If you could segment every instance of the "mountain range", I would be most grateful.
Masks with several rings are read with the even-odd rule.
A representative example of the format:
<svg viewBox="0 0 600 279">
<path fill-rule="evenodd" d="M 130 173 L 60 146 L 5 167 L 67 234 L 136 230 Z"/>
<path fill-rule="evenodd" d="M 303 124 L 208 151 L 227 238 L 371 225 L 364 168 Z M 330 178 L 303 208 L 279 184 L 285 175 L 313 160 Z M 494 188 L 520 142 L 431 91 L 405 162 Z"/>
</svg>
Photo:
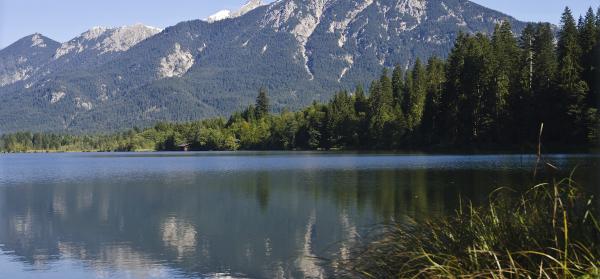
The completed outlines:
<svg viewBox="0 0 600 279">
<path fill-rule="evenodd" d="M 260 87 L 268 89 L 274 111 L 299 108 L 312 102 L 328 100 L 336 90 L 351 89 L 359 84 L 365 84 L 379 75 L 384 68 L 399 65 L 409 67 L 419 58 L 425 60 L 431 56 L 446 57 L 459 33 L 491 33 L 501 21 L 510 21 L 515 32 L 520 32 L 526 24 L 509 16 L 466 0 L 281 0 L 268 4 L 258 0 L 251 0 L 238 11 L 221 11 L 207 19 L 182 22 L 163 30 L 139 24 L 117 28 L 95 27 L 66 43 L 59 43 L 41 34 L 27 36 L 0 51 L 0 133 L 20 131 L 70 132 L 106 132 L 150 125 L 158 121 L 186 121 L 215 116 L 225 116 L 252 103 Z"/>
</svg>

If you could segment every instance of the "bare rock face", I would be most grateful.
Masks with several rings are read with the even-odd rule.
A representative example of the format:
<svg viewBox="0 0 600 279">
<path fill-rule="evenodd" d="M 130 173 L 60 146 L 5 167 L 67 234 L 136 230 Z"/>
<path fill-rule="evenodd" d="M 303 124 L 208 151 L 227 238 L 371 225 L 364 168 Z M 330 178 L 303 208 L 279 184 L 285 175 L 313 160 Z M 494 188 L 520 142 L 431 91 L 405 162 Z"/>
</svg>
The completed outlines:
<svg viewBox="0 0 600 279">
<path fill-rule="evenodd" d="M 51 95 L 50 103 L 53 104 L 57 103 L 63 99 L 66 95 L 66 92 L 62 91 L 55 91 L 57 92 L 52 92 Z"/>
<path fill-rule="evenodd" d="M 159 78 L 163 78 L 180 77 L 184 75 L 194 64 L 194 59 L 192 54 L 188 51 L 182 50 L 180 44 L 175 44 L 172 52 L 167 56 L 161 59 L 160 63 L 160 67 L 158 72 Z"/>
<path fill-rule="evenodd" d="M 356 17 L 361 13 L 367 8 L 375 2 L 372 0 L 365 0 L 356 4 L 353 9 L 349 10 L 341 20 L 337 21 L 332 21 L 329 27 L 328 32 L 332 33 L 339 32 L 341 33 L 338 43 L 339 47 L 343 47 L 347 40 L 348 32 L 348 27 L 351 23 L 355 21 Z"/>
<path fill-rule="evenodd" d="M 153 36 L 162 31 L 161 29 L 138 24 L 131 26 L 127 26 L 115 29 L 99 43 L 95 47 L 95 49 L 100 50 L 102 54 L 109 52 L 123 52 L 152 36 Z"/>
<path fill-rule="evenodd" d="M 401 0 L 397 2 L 395 7 L 399 13 L 410 16 L 416 19 L 419 24 L 427 14 L 427 0 Z"/>
<path fill-rule="evenodd" d="M 45 42 L 44 38 L 39 34 L 34 34 L 31 38 L 32 43 L 31 46 L 32 47 L 36 47 L 43 48 L 47 47 L 47 44 Z"/>
<path fill-rule="evenodd" d="M 232 13 L 232 17 L 238 17 L 243 15 L 265 4 L 263 2 L 262 0 L 249 0 L 246 4 L 241 7 L 238 11 Z"/>
<path fill-rule="evenodd" d="M 140 42 L 158 33 L 162 30 L 160 29 L 139 24 L 110 29 L 102 27 L 95 27 L 85 32 L 78 37 L 61 45 L 54 56 L 54 59 L 59 59 L 64 56 L 73 55 L 87 51 L 92 51 L 96 54 L 102 54 L 118 52 L 123 52 L 136 45 Z"/>
<path fill-rule="evenodd" d="M 295 37 L 298 42 L 298 53 L 302 60 L 305 70 L 308 75 L 310 80 L 314 80 L 314 75 L 309 65 L 309 54 L 306 48 L 308 41 L 320 23 L 323 16 L 327 8 L 338 0 L 309 0 L 307 1 L 282 1 L 276 2 L 270 6 L 268 11 L 261 23 L 262 27 L 269 27 L 278 32 L 289 32 Z"/>
</svg>

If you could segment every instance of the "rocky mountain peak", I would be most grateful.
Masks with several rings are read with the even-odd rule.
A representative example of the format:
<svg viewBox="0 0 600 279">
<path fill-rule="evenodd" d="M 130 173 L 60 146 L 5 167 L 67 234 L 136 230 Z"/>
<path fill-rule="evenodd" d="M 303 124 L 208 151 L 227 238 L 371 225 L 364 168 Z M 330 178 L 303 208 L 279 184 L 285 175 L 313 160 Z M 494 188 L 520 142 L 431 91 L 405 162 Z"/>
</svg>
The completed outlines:
<svg viewBox="0 0 600 279">
<path fill-rule="evenodd" d="M 78 37 L 71 40 L 61 45 L 54 56 L 55 60 L 67 55 L 71 55 L 89 50 L 93 50 L 102 54 L 116 52 L 123 52 L 134 46 L 140 42 L 162 31 L 161 29 L 140 24 L 115 28 L 95 27 L 83 33 Z"/>
<path fill-rule="evenodd" d="M 12 52 L 16 50 L 25 51 L 30 48 L 33 48 L 38 50 L 46 48 L 50 48 L 54 47 L 59 44 L 55 41 L 39 33 L 36 33 L 29 35 L 20 39 L 14 43 L 1 50 L 0 52 Z"/>
<path fill-rule="evenodd" d="M 87 40 L 91 40 L 95 39 L 99 37 L 103 34 L 109 29 L 104 27 L 98 26 L 94 26 L 96 27 L 93 27 L 89 30 L 81 34 L 81 38 L 82 37 Z"/>
<path fill-rule="evenodd" d="M 126 51 L 133 46 L 146 39 L 162 31 L 161 29 L 153 27 L 140 24 L 136 24 L 134 25 L 121 27 L 110 30 L 108 35 L 103 39 L 99 46 L 97 44 L 96 48 L 102 50 L 102 53 L 111 52 L 121 52 Z"/>
<path fill-rule="evenodd" d="M 31 36 L 31 43 L 32 41 L 31 47 L 38 47 L 43 48 L 47 47 L 47 44 L 45 42 L 43 37 L 38 33 L 37 33 Z"/>
<path fill-rule="evenodd" d="M 250 0 L 245 4 L 238 10 L 233 12 L 229 10 L 222 10 L 206 18 L 205 21 L 210 23 L 226 19 L 239 17 L 265 4 L 261 0 Z"/>
<path fill-rule="evenodd" d="M 33 76 L 47 59 L 51 57 L 60 44 L 57 42 L 38 33 L 36 33 L 25 37 L 14 43 L 4 49 L 0 50 L 0 88 L 22 81 L 26 80 Z"/>
<path fill-rule="evenodd" d="M 243 15 L 265 4 L 263 2 L 262 0 L 250 0 L 245 4 L 237 11 L 233 13 L 232 12 L 232 17 L 238 17 Z"/>
</svg>

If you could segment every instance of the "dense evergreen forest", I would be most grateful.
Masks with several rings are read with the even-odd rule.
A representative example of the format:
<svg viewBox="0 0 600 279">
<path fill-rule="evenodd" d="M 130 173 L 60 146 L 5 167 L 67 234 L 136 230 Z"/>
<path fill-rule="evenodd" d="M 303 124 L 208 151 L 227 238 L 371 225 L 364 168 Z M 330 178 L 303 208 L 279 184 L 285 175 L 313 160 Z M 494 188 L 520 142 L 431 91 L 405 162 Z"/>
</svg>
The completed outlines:
<svg viewBox="0 0 600 279">
<path fill-rule="evenodd" d="M 227 119 L 217 118 L 188 123 L 158 123 L 153 127 L 109 135 L 66 135 L 31 133 L 27 132 L 5 135 L 0 138 L 0 150 L 11 152 L 40 150 L 57 151 L 110 151 L 179 150 L 186 145 L 192 150 L 210 150 L 375 149 L 380 150 L 433 148 L 514 147 L 532 146 L 536 144 L 541 124 L 545 123 L 543 142 L 563 146 L 589 146 L 597 144 L 599 139 L 600 71 L 600 8 L 596 14 L 591 9 L 577 21 L 567 7 L 562 15 L 560 29 L 557 33 L 549 23 L 529 24 L 519 37 L 512 33 L 510 23 L 499 24 L 493 34 L 460 34 L 446 61 L 433 57 L 426 62 L 417 60 L 411 69 L 396 67 L 391 73 L 384 69 L 381 77 L 370 84 L 366 93 L 360 85 L 352 92 L 340 91 L 326 104 L 315 103 L 299 112 L 285 111 L 277 115 L 271 115 L 267 91 L 261 88 L 255 104 Z"/>
</svg>

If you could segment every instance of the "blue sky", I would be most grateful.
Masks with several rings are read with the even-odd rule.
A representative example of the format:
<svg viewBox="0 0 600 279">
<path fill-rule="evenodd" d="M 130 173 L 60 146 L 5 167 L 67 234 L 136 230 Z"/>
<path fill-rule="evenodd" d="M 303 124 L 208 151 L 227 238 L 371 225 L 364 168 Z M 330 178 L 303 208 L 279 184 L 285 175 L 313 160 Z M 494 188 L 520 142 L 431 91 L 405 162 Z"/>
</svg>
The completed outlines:
<svg viewBox="0 0 600 279">
<path fill-rule="evenodd" d="M 0 0 L 0 49 L 25 36 L 38 32 L 60 42 L 66 41 L 94 26 L 103 26 L 110 27 L 142 23 L 152 26 L 163 28 L 185 20 L 204 18 L 218 10 L 225 9 L 235 10 L 243 4 L 244 0 L 103 0 Z M 511 15 L 521 20 L 530 21 L 546 21 L 557 23 L 564 6 L 569 5 L 577 16 L 586 11 L 587 7 L 592 6 L 596 8 L 600 5 L 600 0 L 473 0 L 475 2 Z"/>
</svg>

